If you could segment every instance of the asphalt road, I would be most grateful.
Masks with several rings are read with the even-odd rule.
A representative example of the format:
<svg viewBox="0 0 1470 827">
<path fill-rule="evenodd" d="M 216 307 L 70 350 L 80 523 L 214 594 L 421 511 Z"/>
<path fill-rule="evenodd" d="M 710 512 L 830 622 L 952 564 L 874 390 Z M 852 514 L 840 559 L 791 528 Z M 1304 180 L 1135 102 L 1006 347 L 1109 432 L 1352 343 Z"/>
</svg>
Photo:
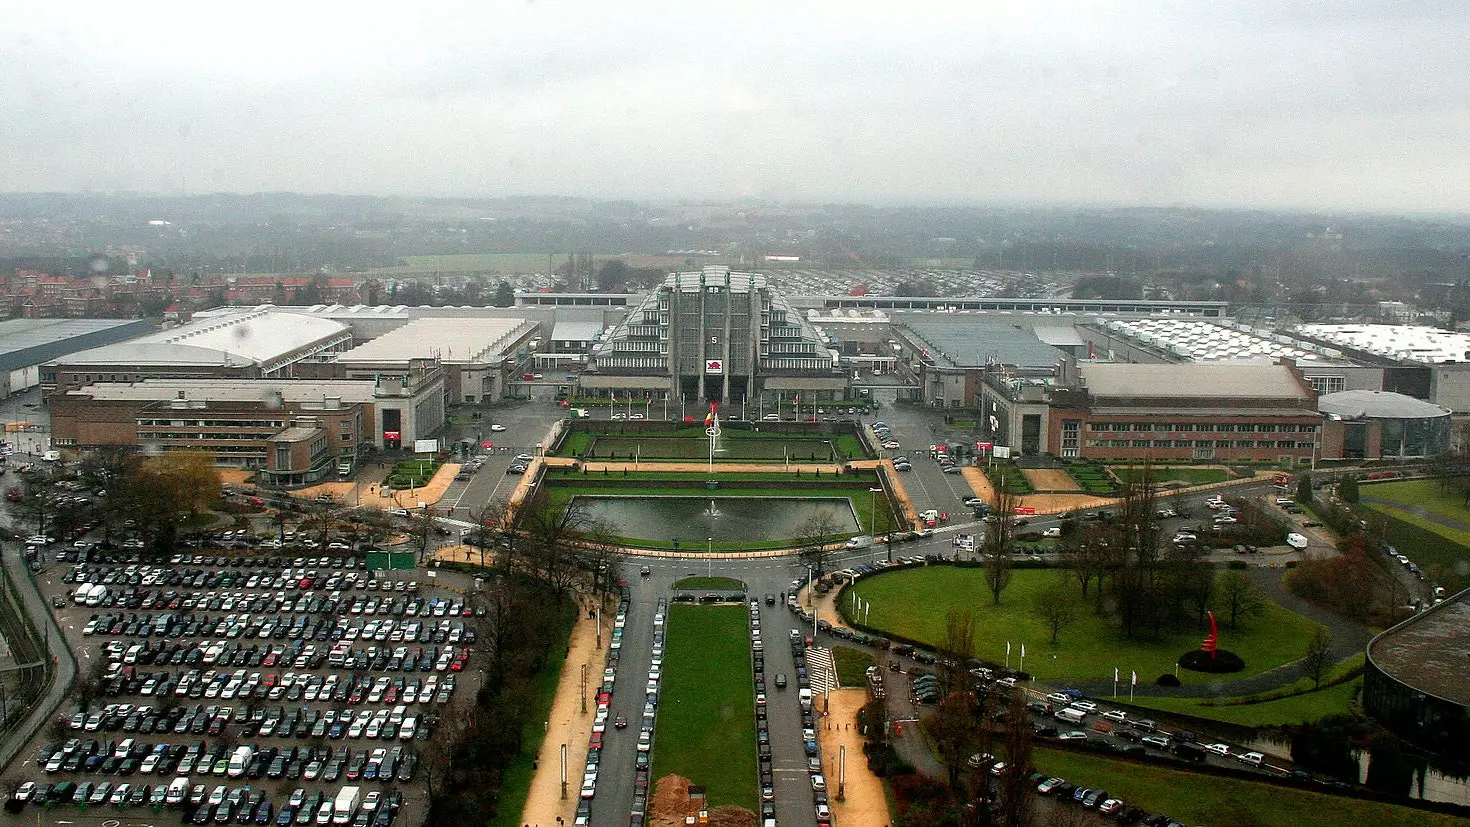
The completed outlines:
<svg viewBox="0 0 1470 827">
<path fill-rule="evenodd" d="M 609 728 L 606 734 L 596 796 L 592 806 L 592 824 L 598 827 L 621 827 L 626 824 L 632 801 L 637 736 L 653 636 L 653 617 L 658 599 L 674 597 L 673 583 L 687 576 L 724 575 L 745 581 L 751 598 L 760 601 L 767 684 L 767 710 L 771 740 L 775 800 L 778 823 L 803 827 L 815 827 L 815 812 L 802 739 L 795 669 L 789 645 L 789 633 L 796 628 L 796 618 L 779 603 L 773 607 L 764 605 L 763 594 L 788 592 L 792 580 L 806 571 L 790 558 L 766 558 L 757 560 L 653 559 L 632 559 L 623 566 L 631 594 L 613 695 L 612 714 L 628 716 L 629 728 L 620 731 Z M 775 689 L 774 678 L 779 672 L 788 675 L 788 689 Z M 731 756 L 731 760 L 749 760 L 754 775 L 756 756 Z M 646 563 L 651 575 L 643 578 L 637 572 Z"/>
<path fill-rule="evenodd" d="M 0 747 L 0 767 L 6 767 L 30 740 L 31 735 L 44 727 L 63 700 L 66 693 L 76 677 L 76 663 L 65 646 L 61 645 L 62 634 L 30 577 L 25 561 L 16 547 L 6 547 L 3 551 L 3 564 L 16 586 L 25 610 L 38 630 L 42 630 L 52 651 L 58 653 L 51 683 L 39 703 L 33 707 L 27 718 Z"/>
</svg>

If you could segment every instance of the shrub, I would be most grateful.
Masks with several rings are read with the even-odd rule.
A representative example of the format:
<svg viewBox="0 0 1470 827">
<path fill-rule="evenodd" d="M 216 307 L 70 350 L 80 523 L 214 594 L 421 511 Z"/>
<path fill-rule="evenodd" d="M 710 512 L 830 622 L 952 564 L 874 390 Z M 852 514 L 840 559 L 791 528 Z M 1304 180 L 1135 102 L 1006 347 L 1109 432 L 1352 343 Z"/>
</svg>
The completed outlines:
<svg viewBox="0 0 1470 827">
<path fill-rule="evenodd" d="M 1245 667 L 1244 661 L 1237 655 L 1227 650 L 1218 650 L 1213 658 L 1206 652 L 1199 650 L 1193 650 L 1180 657 L 1178 662 L 1181 667 L 1194 671 L 1215 674 L 1231 673 L 1242 671 Z"/>
<path fill-rule="evenodd" d="M 1163 687 L 1179 687 L 1181 684 L 1180 680 L 1172 674 L 1167 673 L 1159 675 L 1156 681 L 1156 685 Z"/>
</svg>

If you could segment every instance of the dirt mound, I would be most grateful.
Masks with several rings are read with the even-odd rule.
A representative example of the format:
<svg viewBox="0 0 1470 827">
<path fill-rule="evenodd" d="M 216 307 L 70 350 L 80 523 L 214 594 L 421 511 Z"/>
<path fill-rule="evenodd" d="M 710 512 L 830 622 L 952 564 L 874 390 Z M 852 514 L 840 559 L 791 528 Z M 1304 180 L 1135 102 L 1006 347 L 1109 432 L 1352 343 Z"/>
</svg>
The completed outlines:
<svg viewBox="0 0 1470 827">
<path fill-rule="evenodd" d="M 691 781 L 675 774 L 656 780 L 654 793 L 650 802 L 648 824 L 652 827 L 683 827 L 687 816 L 697 816 L 704 803 L 703 798 L 691 799 L 689 792 Z M 757 820 L 756 814 L 742 808 L 725 806 L 712 809 L 708 811 L 708 826 L 713 827 L 755 827 Z"/>
</svg>

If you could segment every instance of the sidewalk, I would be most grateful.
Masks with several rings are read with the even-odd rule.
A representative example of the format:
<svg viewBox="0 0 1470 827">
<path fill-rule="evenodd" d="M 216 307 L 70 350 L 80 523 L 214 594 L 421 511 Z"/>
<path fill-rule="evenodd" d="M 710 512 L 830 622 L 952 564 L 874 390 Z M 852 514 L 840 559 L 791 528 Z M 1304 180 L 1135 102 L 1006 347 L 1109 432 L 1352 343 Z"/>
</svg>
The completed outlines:
<svg viewBox="0 0 1470 827">
<path fill-rule="evenodd" d="M 541 749 L 521 820 L 522 824 L 537 825 L 571 824 L 574 820 L 583 768 L 585 764 L 596 706 L 594 697 L 589 697 L 584 713 L 580 698 L 582 665 L 588 664 L 588 692 L 593 692 L 600 683 L 608 649 L 596 649 L 595 624 L 581 612 L 571 634 L 569 654 L 565 662 L 548 720 L 547 733 Z M 561 795 L 560 778 L 561 747 L 565 743 L 569 794 L 564 800 Z M 606 632 L 603 640 L 610 639 L 612 615 L 604 612 Z"/>
<path fill-rule="evenodd" d="M 862 748 L 864 738 L 858 728 L 857 713 L 867 701 L 867 690 L 859 688 L 845 688 L 829 692 L 829 711 L 824 720 L 824 728 L 821 734 L 823 751 L 828 755 L 845 755 L 845 773 L 836 766 L 828 766 L 826 776 L 835 823 L 844 827 L 884 827 L 891 823 L 882 780 L 869 770 Z M 842 796 L 838 795 L 840 783 Z"/>
</svg>

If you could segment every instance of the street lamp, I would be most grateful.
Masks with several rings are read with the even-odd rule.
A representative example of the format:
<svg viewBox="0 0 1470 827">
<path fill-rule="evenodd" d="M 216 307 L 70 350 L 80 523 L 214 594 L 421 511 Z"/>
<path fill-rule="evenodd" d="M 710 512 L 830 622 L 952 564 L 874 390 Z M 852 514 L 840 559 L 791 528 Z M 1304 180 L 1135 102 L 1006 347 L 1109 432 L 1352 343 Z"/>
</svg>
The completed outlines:
<svg viewBox="0 0 1470 827">
<path fill-rule="evenodd" d="M 880 487 L 870 487 L 870 536 L 875 534 L 876 506 L 876 497 L 878 493 L 882 493 L 883 489 Z"/>
<path fill-rule="evenodd" d="M 707 537 L 707 576 L 712 577 L 712 537 Z"/>
</svg>

